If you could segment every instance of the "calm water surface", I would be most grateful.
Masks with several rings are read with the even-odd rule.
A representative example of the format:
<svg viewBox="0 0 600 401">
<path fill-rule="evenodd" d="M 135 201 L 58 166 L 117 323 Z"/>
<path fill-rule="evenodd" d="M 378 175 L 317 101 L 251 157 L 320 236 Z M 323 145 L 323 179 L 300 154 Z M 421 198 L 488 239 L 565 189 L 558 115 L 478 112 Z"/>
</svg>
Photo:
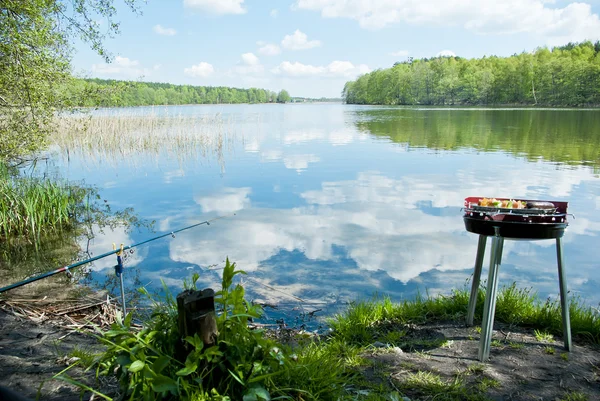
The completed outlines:
<svg viewBox="0 0 600 401">
<path fill-rule="evenodd" d="M 189 116 L 206 115 L 221 120 L 230 134 L 220 158 L 211 152 L 180 157 L 164 150 L 90 154 L 72 148 L 68 159 L 60 150 L 54 156 L 62 176 L 96 185 L 103 197 L 116 208 L 133 207 L 142 218 L 154 219 L 159 233 L 222 215 L 237 215 L 141 247 L 127 259 L 127 284 L 133 289 L 133 279 L 158 290 L 162 278 L 176 293 L 192 272 L 200 273 L 200 286 L 218 286 L 224 259 L 228 257 L 246 271 L 247 290 L 251 299 L 290 307 L 338 303 L 379 294 L 398 299 L 413 298 L 418 292 L 447 293 L 469 280 L 475 258 L 477 235 L 465 232 L 461 211 L 464 197 L 475 196 L 568 200 L 570 213 L 576 214 L 564 237 L 569 289 L 593 306 L 600 301 L 599 237 L 600 231 L 600 111 L 593 110 L 445 109 L 412 109 L 350 106 L 341 104 L 291 105 L 224 105 L 120 110 L 127 113 Z M 542 297 L 558 295 L 556 255 L 553 241 L 506 241 L 499 283 L 531 287 Z M 91 250 L 97 254 L 112 249 L 112 242 L 130 244 L 156 235 L 148 232 L 108 231 L 94 239 Z M 113 274 L 113 257 L 93 264 L 93 279 L 100 283 Z"/>
</svg>

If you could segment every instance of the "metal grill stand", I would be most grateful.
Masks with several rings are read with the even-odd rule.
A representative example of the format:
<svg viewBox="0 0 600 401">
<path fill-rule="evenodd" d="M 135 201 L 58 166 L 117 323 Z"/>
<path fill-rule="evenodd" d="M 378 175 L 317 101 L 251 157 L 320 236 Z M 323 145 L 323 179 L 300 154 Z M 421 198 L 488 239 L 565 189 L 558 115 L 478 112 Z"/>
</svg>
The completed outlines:
<svg viewBox="0 0 600 401">
<path fill-rule="evenodd" d="M 481 335 L 478 356 L 479 360 L 483 362 L 489 359 L 490 348 L 495 312 L 498 282 L 498 274 L 501 263 L 504 240 L 504 237 L 500 235 L 500 227 L 496 226 L 494 228 L 495 234 L 492 238 L 492 248 L 490 258 L 490 265 L 483 314 Z M 563 327 L 564 345 L 566 350 L 570 351 L 572 347 L 570 324 L 569 309 L 567 294 L 567 284 L 563 256 L 562 238 L 559 235 L 556 240 L 557 259 Z M 473 322 L 476 303 L 487 239 L 486 235 L 480 234 L 479 239 L 475 265 L 472 286 L 469 300 L 467 317 L 466 322 L 467 326 L 472 326 Z"/>
</svg>

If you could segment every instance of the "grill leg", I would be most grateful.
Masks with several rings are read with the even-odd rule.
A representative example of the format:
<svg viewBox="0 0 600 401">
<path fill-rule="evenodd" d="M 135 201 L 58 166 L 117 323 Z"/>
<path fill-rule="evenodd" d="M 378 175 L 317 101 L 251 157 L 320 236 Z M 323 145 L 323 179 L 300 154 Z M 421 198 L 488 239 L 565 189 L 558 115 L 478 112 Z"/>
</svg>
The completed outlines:
<svg viewBox="0 0 600 401">
<path fill-rule="evenodd" d="M 566 350 L 571 352 L 572 348 L 571 332 L 570 323 L 570 313 L 569 308 L 567 287 L 566 274 L 564 264 L 562 238 L 556 238 L 557 259 L 559 278 L 560 294 L 562 315 L 564 344 Z"/>
<path fill-rule="evenodd" d="M 488 278 L 487 288 L 484 306 L 482 327 L 479 350 L 479 360 L 483 362 L 489 360 L 490 347 L 493 330 L 497 291 L 498 275 L 503 247 L 504 238 L 497 235 L 492 238 L 492 250 L 490 258 L 490 266 Z"/>
<path fill-rule="evenodd" d="M 477 300 L 477 296 L 480 283 L 480 279 L 484 257 L 486 245 L 487 236 L 483 235 L 480 235 L 479 238 L 474 271 L 472 281 L 472 286 L 470 295 L 469 299 L 468 310 L 466 321 L 466 326 L 473 326 L 474 315 L 476 307 Z"/>
</svg>

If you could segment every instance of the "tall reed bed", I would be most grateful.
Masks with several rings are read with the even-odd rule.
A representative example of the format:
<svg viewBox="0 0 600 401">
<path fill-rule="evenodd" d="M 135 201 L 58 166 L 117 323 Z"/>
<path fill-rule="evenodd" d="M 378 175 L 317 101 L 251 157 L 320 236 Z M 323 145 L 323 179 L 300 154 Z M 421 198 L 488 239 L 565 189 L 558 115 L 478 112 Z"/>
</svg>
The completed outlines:
<svg viewBox="0 0 600 401">
<path fill-rule="evenodd" d="M 224 151 L 232 147 L 235 137 L 229 128 L 231 122 L 218 115 L 208 116 L 160 115 L 154 112 L 139 114 L 116 113 L 108 115 L 82 114 L 57 117 L 57 129 L 50 141 L 59 146 L 64 156 L 69 157 L 74 153 L 84 157 L 101 158 L 109 160 L 137 154 L 167 154 L 180 160 L 187 159 L 194 160 L 199 157 L 215 157 L 222 166 Z"/>
<path fill-rule="evenodd" d="M 87 191 L 81 187 L 69 185 L 43 178 L 16 176 L 12 175 L 7 167 L 0 163 L 0 236 L 5 240 L 17 237 L 26 239 L 35 242 L 43 235 L 73 227 L 74 223 L 76 208 L 84 203 Z"/>
</svg>

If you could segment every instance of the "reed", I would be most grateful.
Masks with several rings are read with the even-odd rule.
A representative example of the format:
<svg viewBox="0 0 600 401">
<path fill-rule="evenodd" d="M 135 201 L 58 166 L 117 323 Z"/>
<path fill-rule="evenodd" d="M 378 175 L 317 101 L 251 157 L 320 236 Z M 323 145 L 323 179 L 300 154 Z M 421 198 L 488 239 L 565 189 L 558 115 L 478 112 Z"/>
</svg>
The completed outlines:
<svg viewBox="0 0 600 401">
<path fill-rule="evenodd" d="M 65 115 L 57 117 L 56 131 L 51 138 L 51 142 L 59 147 L 64 156 L 68 158 L 75 153 L 81 157 L 114 160 L 137 154 L 167 155 L 182 161 L 186 159 L 196 160 L 200 156 L 206 158 L 216 158 L 222 166 L 224 152 L 232 147 L 235 137 L 229 128 L 232 123 L 219 115 L 209 116 L 191 116 L 150 113 L 141 114 L 114 113 L 109 115 L 93 114 L 83 114 Z"/>
<path fill-rule="evenodd" d="M 13 175 L 5 165 L 0 164 L 0 237 L 5 240 L 17 237 L 26 239 L 33 242 L 37 242 L 43 234 L 49 234 L 73 227 L 76 215 L 76 209 L 84 203 L 87 191 L 81 187 L 70 185 L 44 178 L 26 177 Z"/>
</svg>

